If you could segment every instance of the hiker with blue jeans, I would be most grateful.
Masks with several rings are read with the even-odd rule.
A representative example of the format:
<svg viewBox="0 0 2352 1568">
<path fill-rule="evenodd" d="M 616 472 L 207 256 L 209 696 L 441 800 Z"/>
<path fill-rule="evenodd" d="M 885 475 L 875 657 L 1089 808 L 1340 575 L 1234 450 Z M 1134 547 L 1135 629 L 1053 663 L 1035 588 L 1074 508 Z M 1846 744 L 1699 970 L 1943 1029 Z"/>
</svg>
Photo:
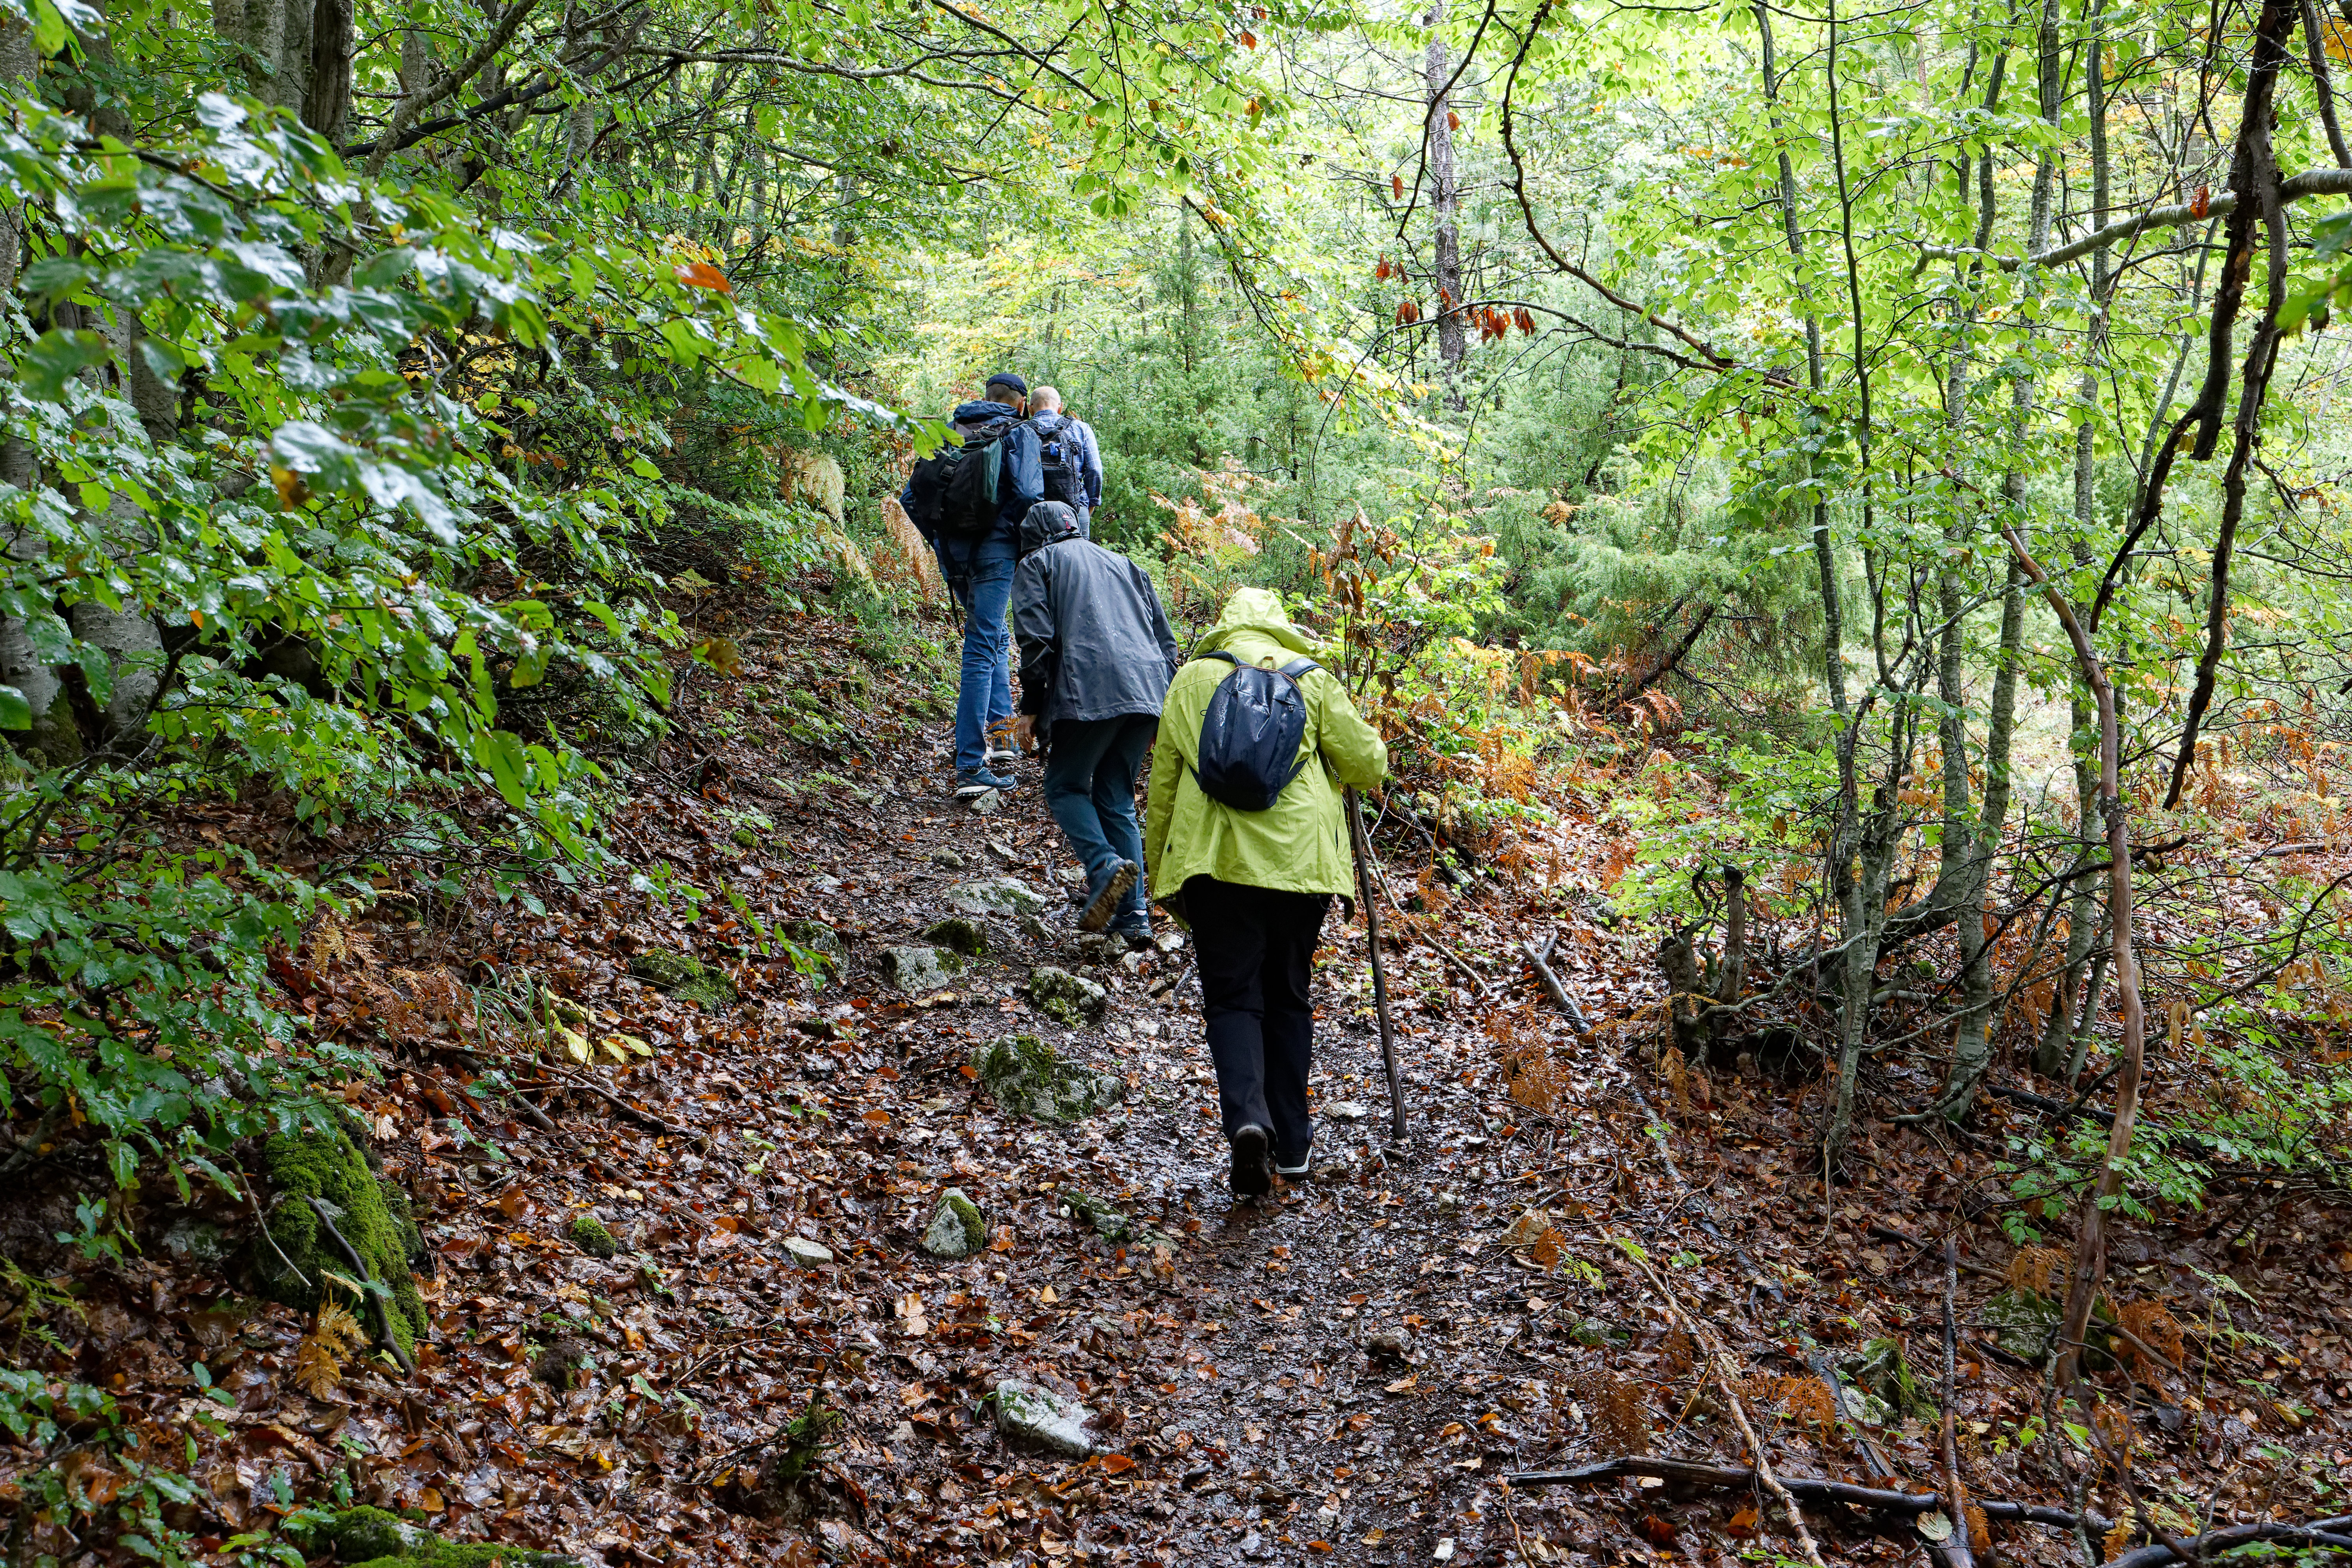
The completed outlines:
<svg viewBox="0 0 2352 1568">
<path fill-rule="evenodd" d="M 1043 492 L 1038 438 L 1024 420 L 1028 388 L 1024 377 L 1006 372 L 989 380 L 983 399 L 960 404 L 950 416 L 965 453 L 980 453 L 997 443 L 994 515 L 974 530 L 940 527 L 937 486 L 927 493 L 924 464 L 919 464 L 900 499 L 909 516 L 932 543 L 942 574 L 964 617 L 961 665 L 954 723 L 956 794 L 962 800 L 1015 787 L 1011 773 L 1017 757 L 1009 736 L 1013 714 L 1010 679 L 1011 643 L 1006 620 L 1017 558 L 1019 523 Z"/>
<path fill-rule="evenodd" d="M 1048 500 L 1030 507 L 1021 531 L 1022 554 L 1013 595 L 1013 622 L 1020 649 L 1021 691 L 1015 742 L 1041 734 L 1046 748 L 1044 786 L 1047 805 L 1087 874 L 1087 903 L 1078 923 L 1084 931 L 1108 930 L 1133 948 L 1146 946 L 1150 935 L 1133 787 L 1157 728 L 1162 699 L 1180 661 L 1171 629 L 1150 578 L 1134 561 L 1085 539 L 1077 512 L 1067 504 Z"/>
</svg>

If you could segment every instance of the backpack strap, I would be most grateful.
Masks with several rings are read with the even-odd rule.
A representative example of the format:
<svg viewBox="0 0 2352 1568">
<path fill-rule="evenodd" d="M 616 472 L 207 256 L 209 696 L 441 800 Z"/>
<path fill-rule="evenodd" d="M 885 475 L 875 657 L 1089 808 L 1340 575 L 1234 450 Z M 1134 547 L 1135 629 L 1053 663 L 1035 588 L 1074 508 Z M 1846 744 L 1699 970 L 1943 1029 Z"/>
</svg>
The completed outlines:
<svg viewBox="0 0 2352 1568">
<path fill-rule="evenodd" d="M 1242 661 L 1230 653 L 1223 650 L 1217 650 L 1200 655 L 1202 658 L 1222 660 L 1234 666 L 1237 668 L 1242 667 Z"/>
</svg>

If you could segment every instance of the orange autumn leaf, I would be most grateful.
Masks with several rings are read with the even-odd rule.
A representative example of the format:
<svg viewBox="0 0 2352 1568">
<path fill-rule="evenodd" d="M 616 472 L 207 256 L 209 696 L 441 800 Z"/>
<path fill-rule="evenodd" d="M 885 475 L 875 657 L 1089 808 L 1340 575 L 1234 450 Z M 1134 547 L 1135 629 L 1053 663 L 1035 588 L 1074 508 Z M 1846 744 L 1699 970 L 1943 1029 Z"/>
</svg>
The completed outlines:
<svg viewBox="0 0 2352 1568">
<path fill-rule="evenodd" d="M 689 286 L 731 295 L 732 285 L 723 273 L 709 263 L 698 261 L 680 265 L 675 271 L 677 280 Z"/>
</svg>

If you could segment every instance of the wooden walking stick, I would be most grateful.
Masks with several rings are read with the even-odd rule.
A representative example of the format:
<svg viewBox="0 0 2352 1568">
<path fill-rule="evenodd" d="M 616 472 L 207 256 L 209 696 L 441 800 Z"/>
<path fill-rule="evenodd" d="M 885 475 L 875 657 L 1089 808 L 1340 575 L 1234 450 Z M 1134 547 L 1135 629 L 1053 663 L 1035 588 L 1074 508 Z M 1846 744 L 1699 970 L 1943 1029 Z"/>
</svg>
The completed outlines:
<svg viewBox="0 0 2352 1568">
<path fill-rule="evenodd" d="M 1392 1136 L 1401 1141 L 1407 1135 L 1393 1033 L 1386 991 L 1380 908 L 1373 882 L 1369 841 L 1361 816 L 1360 796 L 1352 787 L 1343 791 L 1357 876 L 1360 900 L 1366 915 L 1375 1005 L 1391 1110 L 1391 1122 Z"/>
</svg>

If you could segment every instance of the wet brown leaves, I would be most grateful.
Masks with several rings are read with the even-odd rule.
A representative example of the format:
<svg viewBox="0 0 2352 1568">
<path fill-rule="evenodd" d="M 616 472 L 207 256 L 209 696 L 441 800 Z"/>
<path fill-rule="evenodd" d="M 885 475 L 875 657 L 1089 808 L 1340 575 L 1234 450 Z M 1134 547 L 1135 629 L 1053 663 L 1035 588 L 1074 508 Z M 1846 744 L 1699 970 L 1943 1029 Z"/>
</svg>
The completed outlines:
<svg viewBox="0 0 2352 1568">
<path fill-rule="evenodd" d="M 2009 1283 L 2018 1289 L 2046 1299 L 2053 1299 L 2058 1292 L 2053 1287 L 2072 1270 L 2073 1250 L 2037 1247 L 2021 1248 L 2012 1258 L 2008 1269 Z"/>
<path fill-rule="evenodd" d="M 1603 1367 L 1579 1373 L 1570 1384 L 1586 1407 L 1587 1417 L 1597 1449 L 1609 1458 L 1641 1456 L 1650 1451 L 1651 1432 L 1639 1385 Z"/>
</svg>

